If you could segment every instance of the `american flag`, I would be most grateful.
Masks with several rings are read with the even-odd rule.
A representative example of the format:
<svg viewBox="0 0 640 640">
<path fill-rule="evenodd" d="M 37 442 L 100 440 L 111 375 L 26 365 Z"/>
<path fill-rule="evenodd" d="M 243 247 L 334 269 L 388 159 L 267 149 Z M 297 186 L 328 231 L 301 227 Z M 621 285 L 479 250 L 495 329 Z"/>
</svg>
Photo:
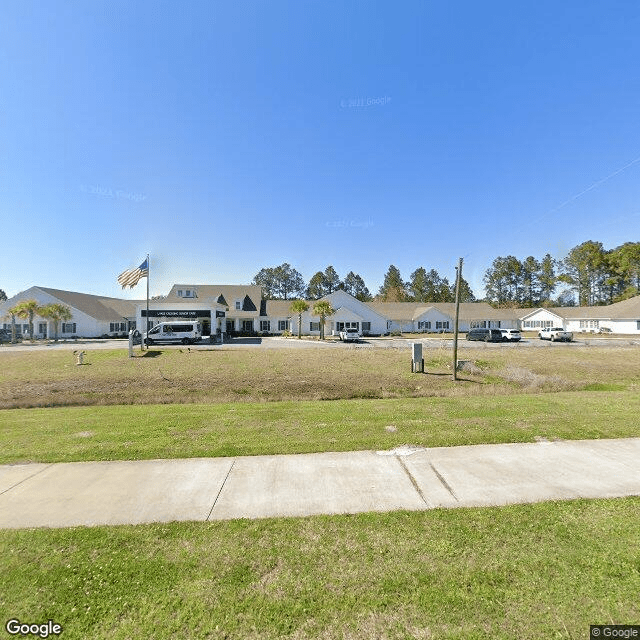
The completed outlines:
<svg viewBox="0 0 640 640">
<path fill-rule="evenodd" d="M 137 285 L 140 279 L 149 275 L 148 264 L 148 257 L 138 268 L 126 270 L 118 276 L 118 282 L 122 285 L 122 289 L 128 286 L 132 288 Z"/>
</svg>

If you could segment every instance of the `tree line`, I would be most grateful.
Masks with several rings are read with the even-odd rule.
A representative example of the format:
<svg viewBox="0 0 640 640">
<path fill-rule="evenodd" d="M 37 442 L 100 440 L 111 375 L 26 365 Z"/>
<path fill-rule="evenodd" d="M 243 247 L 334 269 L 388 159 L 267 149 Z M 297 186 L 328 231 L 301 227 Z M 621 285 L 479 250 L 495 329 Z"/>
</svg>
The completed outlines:
<svg viewBox="0 0 640 640">
<path fill-rule="evenodd" d="M 261 286 L 263 290 L 263 297 L 267 299 L 306 299 L 317 300 L 337 290 L 343 290 L 363 302 L 375 300 L 389 302 L 453 302 L 455 298 L 455 283 L 451 284 L 447 278 L 442 276 L 434 269 L 428 271 L 423 267 L 417 268 L 411 275 L 408 281 L 403 280 L 399 269 L 395 265 L 390 265 L 385 275 L 383 283 L 375 297 L 371 294 L 362 277 L 351 270 L 342 280 L 333 266 L 329 266 L 323 271 L 316 272 L 307 284 L 301 274 L 287 263 L 278 266 L 262 268 L 253 278 L 252 284 Z M 462 277 L 461 282 L 461 301 L 475 301 L 475 297 L 468 283 Z"/>
<path fill-rule="evenodd" d="M 628 242 L 606 251 L 602 243 L 590 240 L 582 243 L 571 249 L 564 259 L 556 260 L 548 253 L 541 259 L 529 256 L 523 260 L 510 256 L 496 258 L 484 276 L 487 301 L 497 306 L 531 307 L 544 306 L 593 306 L 610 304 L 640 294 L 640 242 Z M 556 290 L 560 290 L 559 296 L 553 297 Z"/>
</svg>

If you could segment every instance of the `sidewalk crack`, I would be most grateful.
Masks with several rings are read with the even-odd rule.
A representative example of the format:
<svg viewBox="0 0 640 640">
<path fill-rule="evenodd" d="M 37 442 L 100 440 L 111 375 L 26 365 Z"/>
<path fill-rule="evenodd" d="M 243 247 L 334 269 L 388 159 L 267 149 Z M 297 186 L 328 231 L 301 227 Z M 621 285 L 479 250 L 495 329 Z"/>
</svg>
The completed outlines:
<svg viewBox="0 0 640 640">
<path fill-rule="evenodd" d="M 431 468 L 437 477 L 454 499 L 458 502 L 459 500 L 455 493 L 448 483 L 431 462 L 430 464 Z"/>
<path fill-rule="evenodd" d="M 0 491 L 0 496 L 30 479 L 43 472 L 47 469 L 51 467 L 55 463 L 52 463 L 47 465 L 43 468 L 29 476 L 9 487 L 3 491 Z"/>
<path fill-rule="evenodd" d="M 416 480 L 407 467 L 402 458 L 396 455 L 396 458 L 400 463 L 402 467 L 412 484 L 414 488 L 421 498 L 425 504 L 425 505 L 429 506 L 429 503 L 426 498 Z"/>
<path fill-rule="evenodd" d="M 233 459 L 232 463 L 218 492 L 211 508 L 207 517 L 204 521 L 209 521 L 214 508 L 224 487 L 231 472 L 235 464 L 236 459 Z"/>
</svg>

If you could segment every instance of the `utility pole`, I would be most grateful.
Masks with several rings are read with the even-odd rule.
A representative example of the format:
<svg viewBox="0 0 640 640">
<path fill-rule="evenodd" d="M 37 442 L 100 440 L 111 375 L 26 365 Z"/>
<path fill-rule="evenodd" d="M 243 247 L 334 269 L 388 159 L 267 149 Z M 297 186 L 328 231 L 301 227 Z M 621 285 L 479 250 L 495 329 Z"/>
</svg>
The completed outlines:
<svg viewBox="0 0 640 640">
<path fill-rule="evenodd" d="M 454 331 L 453 352 L 453 380 L 458 381 L 457 372 L 457 360 L 458 338 L 458 330 L 460 295 L 460 285 L 463 260 L 461 257 L 457 269 L 456 285 L 455 302 L 456 305 L 455 310 Z"/>
</svg>

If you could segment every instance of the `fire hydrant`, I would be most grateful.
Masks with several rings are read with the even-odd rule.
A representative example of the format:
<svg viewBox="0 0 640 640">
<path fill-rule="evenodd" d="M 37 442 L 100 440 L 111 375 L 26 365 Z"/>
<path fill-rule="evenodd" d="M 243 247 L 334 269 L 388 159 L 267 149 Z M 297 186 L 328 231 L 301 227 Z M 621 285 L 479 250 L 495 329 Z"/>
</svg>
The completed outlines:
<svg viewBox="0 0 640 640">
<path fill-rule="evenodd" d="M 84 364 L 83 360 L 85 352 L 83 351 L 78 351 L 80 352 L 76 352 L 77 360 L 76 365 L 82 365 Z"/>
</svg>

